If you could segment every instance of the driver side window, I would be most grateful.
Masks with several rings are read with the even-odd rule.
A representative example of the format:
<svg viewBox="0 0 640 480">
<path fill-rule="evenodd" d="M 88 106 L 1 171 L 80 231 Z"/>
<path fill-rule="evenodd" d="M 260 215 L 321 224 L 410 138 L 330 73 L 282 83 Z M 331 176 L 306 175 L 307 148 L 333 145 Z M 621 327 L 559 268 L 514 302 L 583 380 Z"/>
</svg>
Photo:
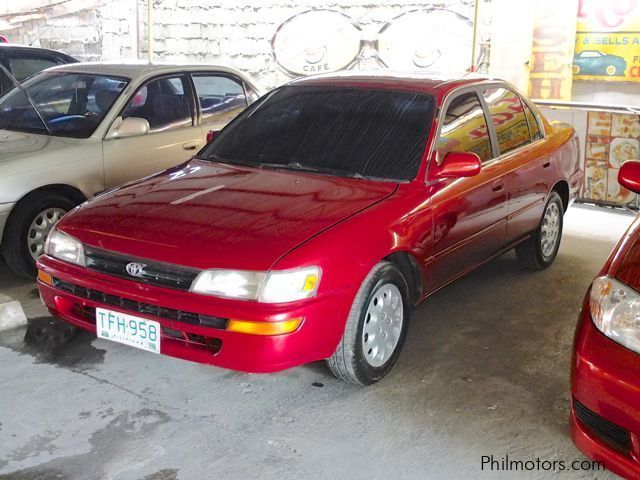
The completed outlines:
<svg viewBox="0 0 640 480">
<path fill-rule="evenodd" d="M 144 118 L 149 122 L 150 132 L 159 132 L 192 126 L 193 122 L 185 75 L 178 75 L 159 78 L 151 81 L 140 88 L 132 98 L 122 114 L 123 118 L 133 117 Z"/>
<path fill-rule="evenodd" d="M 467 92 L 456 97 L 448 106 L 443 119 L 437 144 L 438 162 L 442 162 L 446 154 L 453 151 L 460 152 L 469 152 L 476 153 L 483 163 L 493 158 L 491 144 L 488 127 L 482 106 L 476 92 Z"/>
</svg>

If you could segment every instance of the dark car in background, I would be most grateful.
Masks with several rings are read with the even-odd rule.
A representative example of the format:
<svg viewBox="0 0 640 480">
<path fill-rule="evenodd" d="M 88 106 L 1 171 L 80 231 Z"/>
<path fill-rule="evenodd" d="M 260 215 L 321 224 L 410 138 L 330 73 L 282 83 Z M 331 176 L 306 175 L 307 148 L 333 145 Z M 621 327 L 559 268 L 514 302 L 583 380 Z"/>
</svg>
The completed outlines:
<svg viewBox="0 0 640 480">
<path fill-rule="evenodd" d="M 45 69 L 56 66 L 71 63 L 77 63 L 78 60 L 64 53 L 57 51 L 48 49 L 26 46 L 16 45 L 8 43 L 0 42 L 0 61 L 12 74 L 18 81 L 22 81 L 36 73 Z M 14 87 L 12 82 L 0 68 L 0 95 Z"/>
</svg>

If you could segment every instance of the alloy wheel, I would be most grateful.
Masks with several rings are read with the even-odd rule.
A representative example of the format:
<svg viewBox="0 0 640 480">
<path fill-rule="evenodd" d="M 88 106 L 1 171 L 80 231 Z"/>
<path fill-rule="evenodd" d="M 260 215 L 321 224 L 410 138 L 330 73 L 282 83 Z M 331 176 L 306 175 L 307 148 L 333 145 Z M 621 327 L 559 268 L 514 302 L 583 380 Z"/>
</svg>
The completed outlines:
<svg viewBox="0 0 640 480">
<path fill-rule="evenodd" d="M 552 202 L 547 205 L 541 227 L 541 233 L 540 238 L 542 255 L 546 258 L 552 257 L 560 237 L 560 208 L 556 202 Z"/>
<path fill-rule="evenodd" d="M 27 237 L 27 244 L 28 250 L 33 259 L 37 259 L 44 251 L 45 242 L 51 230 L 54 226 L 62 217 L 67 211 L 57 207 L 51 207 L 53 208 L 48 208 L 37 214 L 29 227 Z"/>
</svg>

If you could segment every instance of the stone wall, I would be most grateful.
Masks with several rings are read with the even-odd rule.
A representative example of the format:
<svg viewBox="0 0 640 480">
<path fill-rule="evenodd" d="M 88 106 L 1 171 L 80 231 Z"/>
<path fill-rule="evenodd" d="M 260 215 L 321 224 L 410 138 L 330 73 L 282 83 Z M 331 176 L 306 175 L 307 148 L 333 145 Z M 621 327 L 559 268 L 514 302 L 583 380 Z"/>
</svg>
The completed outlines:
<svg viewBox="0 0 640 480">
<path fill-rule="evenodd" d="M 178 62 L 220 64 L 232 66 L 246 72 L 262 87 L 270 88 L 291 78 L 276 64 L 271 47 L 271 41 L 279 25 L 294 15 L 316 7 L 341 11 L 358 22 L 365 35 L 373 35 L 388 21 L 404 12 L 433 6 L 447 8 L 473 19 L 473 0 L 447 0 L 425 1 L 393 0 L 343 0 L 336 2 L 317 0 L 291 0 L 287 1 L 263 0 L 155 0 L 153 4 L 153 49 L 155 62 Z M 50 18 L 34 19 L 18 25 L 12 30 L 0 30 L 0 34 L 8 35 L 12 42 L 37 45 L 62 50 L 84 61 L 104 60 L 108 61 L 147 60 L 146 33 L 147 3 L 143 0 L 112 0 L 103 2 L 96 8 Z"/>
</svg>

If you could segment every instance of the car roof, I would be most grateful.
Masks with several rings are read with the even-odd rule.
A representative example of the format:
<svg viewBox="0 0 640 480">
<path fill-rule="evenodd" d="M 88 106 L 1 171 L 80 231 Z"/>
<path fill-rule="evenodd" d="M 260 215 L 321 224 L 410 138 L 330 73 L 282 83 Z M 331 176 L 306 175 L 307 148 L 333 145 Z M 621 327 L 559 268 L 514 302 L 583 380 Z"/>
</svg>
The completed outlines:
<svg viewBox="0 0 640 480">
<path fill-rule="evenodd" d="M 55 54 L 75 60 L 72 56 L 60 51 L 52 49 L 28 45 L 24 45 L 11 43 L 6 43 L 0 42 L 0 49 L 26 50 L 30 50 L 35 52 L 39 51 L 43 51 Z"/>
<path fill-rule="evenodd" d="M 385 71 L 362 72 L 343 72 L 335 74 L 329 74 L 317 75 L 295 80 L 288 84 L 293 85 L 334 86 L 377 88 L 382 88 L 401 91 L 413 91 L 434 94 L 441 96 L 458 87 L 491 81 L 496 82 L 504 82 L 498 79 L 491 79 L 474 73 L 452 74 L 437 74 Z"/>
<path fill-rule="evenodd" d="M 113 63 L 91 62 L 83 62 L 79 63 L 63 65 L 52 68 L 46 71 L 65 71 L 83 73 L 103 74 L 127 77 L 132 79 L 143 76 L 147 77 L 159 74 L 170 73 L 181 71 L 217 71 L 237 75 L 244 77 L 240 72 L 231 68 L 217 65 L 195 65 L 132 63 Z"/>
</svg>

